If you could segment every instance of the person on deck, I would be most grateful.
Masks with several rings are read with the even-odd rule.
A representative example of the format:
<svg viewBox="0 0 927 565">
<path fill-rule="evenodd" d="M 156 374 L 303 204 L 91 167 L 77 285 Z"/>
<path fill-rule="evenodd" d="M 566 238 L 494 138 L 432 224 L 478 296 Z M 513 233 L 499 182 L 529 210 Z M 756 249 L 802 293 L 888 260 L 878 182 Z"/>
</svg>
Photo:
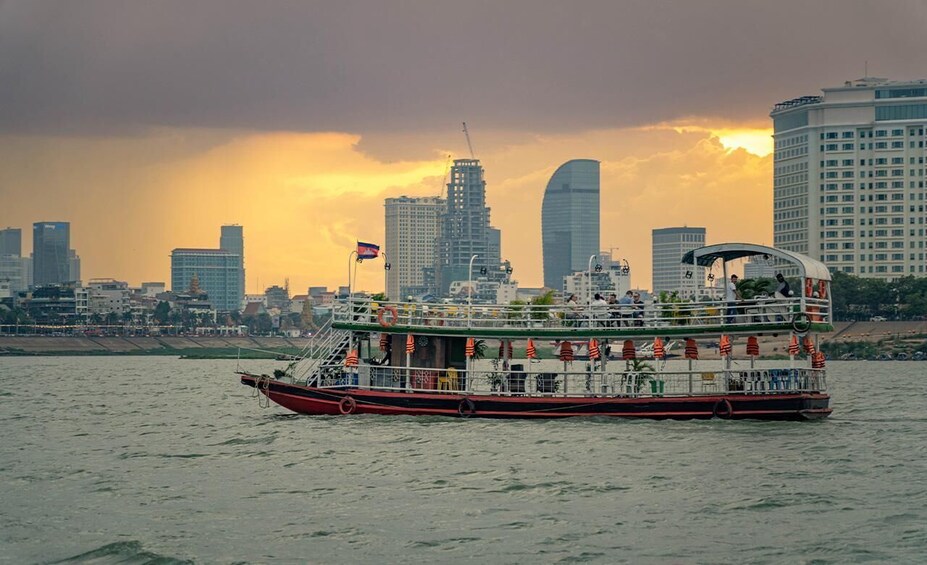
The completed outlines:
<svg viewBox="0 0 927 565">
<path fill-rule="evenodd" d="M 591 306 L 593 318 L 596 322 L 596 325 L 605 325 L 605 321 L 608 316 L 608 304 L 602 295 L 598 293 L 595 293 Z"/>
<path fill-rule="evenodd" d="M 633 292 L 629 290 L 618 302 L 619 306 L 620 316 L 624 322 L 618 325 L 630 326 L 631 324 L 630 320 L 632 316 L 633 304 Z"/>
<path fill-rule="evenodd" d="M 736 323 L 737 311 L 736 301 L 741 299 L 740 291 L 737 288 L 736 284 L 738 280 L 737 275 L 731 275 L 729 281 L 726 286 L 726 300 L 727 306 L 726 319 L 726 323 L 731 324 Z"/>
<path fill-rule="evenodd" d="M 633 310 L 632 315 L 634 322 L 634 326 L 644 326 L 644 310 L 645 306 L 643 302 L 639 293 L 635 292 L 633 295 Z"/>
</svg>

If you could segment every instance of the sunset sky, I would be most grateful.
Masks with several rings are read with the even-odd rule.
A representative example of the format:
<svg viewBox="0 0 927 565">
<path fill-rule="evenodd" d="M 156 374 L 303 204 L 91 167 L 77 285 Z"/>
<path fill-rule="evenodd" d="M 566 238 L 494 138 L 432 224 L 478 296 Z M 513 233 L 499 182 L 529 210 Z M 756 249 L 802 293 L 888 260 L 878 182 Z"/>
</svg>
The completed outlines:
<svg viewBox="0 0 927 565">
<path fill-rule="evenodd" d="M 220 223 L 244 225 L 248 293 L 289 278 L 292 292 L 303 293 L 308 285 L 345 285 L 347 257 L 356 240 L 384 242 L 384 197 L 440 194 L 447 156 L 469 157 L 460 122 L 468 122 L 476 156 L 483 161 L 493 225 L 502 229 L 503 250 L 522 286 L 541 286 L 540 206 L 545 183 L 560 163 L 576 157 L 602 161 L 602 246 L 631 262 L 634 286 L 650 287 L 650 229 L 677 225 L 706 226 L 709 242 L 735 240 L 772 244 L 772 167 L 769 110 L 773 104 L 868 74 L 895 79 L 926 78 L 922 40 L 927 21 L 927 4 L 919 2 L 700 1 L 572 2 L 516 1 L 163 2 L 159 3 L 0 1 L 0 227 L 23 227 L 25 254 L 31 250 L 31 224 L 36 221 L 71 221 L 72 245 L 82 257 L 83 278 L 111 277 L 131 282 L 169 281 L 169 252 L 175 247 L 217 247 Z M 382 264 L 366 262 L 358 271 L 358 288 L 383 289 Z"/>
</svg>

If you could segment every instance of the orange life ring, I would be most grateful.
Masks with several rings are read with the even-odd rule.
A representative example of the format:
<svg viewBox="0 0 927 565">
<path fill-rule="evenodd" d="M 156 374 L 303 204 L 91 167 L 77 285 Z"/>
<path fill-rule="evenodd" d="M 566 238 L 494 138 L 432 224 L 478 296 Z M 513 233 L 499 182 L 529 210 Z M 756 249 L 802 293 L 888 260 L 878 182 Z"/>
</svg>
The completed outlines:
<svg viewBox="0 0 927 565">
<path fill-rule="evenodd" d="M 384 327 L 390 327 L 395 325 L 398 319 L 398 313 L 397 309 L 393 306 L 384 306 L 379 309 L 377 314 L 377 318 L 380 325 Z M 385 315 L 388 311 L 391 315 L 390 319 L 386 319 Z"/>
<path fill-rule="evenodd" d="M 348 415 L 354 413 L 356 406 L 356 401 L 350 396 L 346 396 L 342 398 L 339 404 L 339 412 L 343 415 Z"/>
</svg>

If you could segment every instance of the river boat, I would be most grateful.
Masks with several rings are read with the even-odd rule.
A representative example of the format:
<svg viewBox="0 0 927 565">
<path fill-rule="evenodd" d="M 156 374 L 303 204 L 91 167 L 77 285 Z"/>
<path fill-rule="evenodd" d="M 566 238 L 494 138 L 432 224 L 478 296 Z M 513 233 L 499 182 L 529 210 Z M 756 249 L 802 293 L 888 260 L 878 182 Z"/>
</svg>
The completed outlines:
<svg viewBox="0 0 927 565">
<path fill-rule="evenodd" d="M 238 370 L 241 383 L 252 388 L 265 407 L 271 402 L 297 413 L 311 415 L 345 415 L 360 414 L 506 418 L 556 418 L 586 416 L 669 419 L 708 419 L 815 420 L 831 414 L 826 386 L 825 359 L 818 346 L 818 334 L 832 331 L 830 273 L 825 265 L 804 255 L 761 245 L 731 243 L 701 247 L 680 258 L 693 273 L 701 267 L 713 271 L 718 262 L 726 282 L 729 262 L 761 255 L 803 283 L 800 292 L 733 302 L 709 298 L 598 308 L 587 299 L 587 306 L 461 303 L 388 301 L 353 295 L 336 302 L 329 322 L 315 334 L 297 361 L 271 375 Z M 788 359 L 758 362 L 760 338 L 782 340 Z M 699 344 L 718 343 L 720 359 L 699 359 Z M 540 361 L 537 344 L 556 343 L 557 358 Z M 668 344 L 684 344 L 684 359 L 666 362 Z M 513 343 L 524 344 L 524 358 L 515 359 Z M 575 359 L 580 343 L 588 361 Z"/>
</svg>

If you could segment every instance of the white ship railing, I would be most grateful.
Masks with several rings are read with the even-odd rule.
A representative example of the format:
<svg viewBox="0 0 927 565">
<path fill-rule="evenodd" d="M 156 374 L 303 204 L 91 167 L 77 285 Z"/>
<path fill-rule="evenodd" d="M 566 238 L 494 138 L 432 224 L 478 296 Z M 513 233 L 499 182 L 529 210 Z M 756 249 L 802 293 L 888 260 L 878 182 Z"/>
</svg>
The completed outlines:
<svg viewBox="0 0 927 565">
<path fill-rule="evenodd" d="M 831 323 L 830 303 L 828 299 L 763 297 L 733 302 L 719 301 L 677 302 L 612 305 L 608 307 L 555 305 L 538 305 L 456 304 L 373 301 L 367 298 L 353 297 L 336 303 L 333 314 L 334 323 L 393 327 L 438 332 L 442 328 L 564 329 L 570 331 L 594 329 L 611 330 L 632 330 L 636 333 L 645 333 L 648 329 L 659 335 L 661 328 L 687 327 L 729 329 L 736 329 L 768 324 L 784 324 Z"/>
<path fill-rule="evenodd" d="M 350 370 L 334 366 L 322 371 L 318 386 L 334 388 L 357 388 L 401 392 L 558 397 L 616 396 L 625 397 L 676 397 L 727 394 L 811 393 L 826 391 L 825 371 L 821 369 L 797 368 L 746 368 L 655 371 L 626 369 L 621 362 L 614 362 L 608 370 L 516 371 L 465 370 L 396 366 L 385 367 L 363 364 Z"/>
</svg>

